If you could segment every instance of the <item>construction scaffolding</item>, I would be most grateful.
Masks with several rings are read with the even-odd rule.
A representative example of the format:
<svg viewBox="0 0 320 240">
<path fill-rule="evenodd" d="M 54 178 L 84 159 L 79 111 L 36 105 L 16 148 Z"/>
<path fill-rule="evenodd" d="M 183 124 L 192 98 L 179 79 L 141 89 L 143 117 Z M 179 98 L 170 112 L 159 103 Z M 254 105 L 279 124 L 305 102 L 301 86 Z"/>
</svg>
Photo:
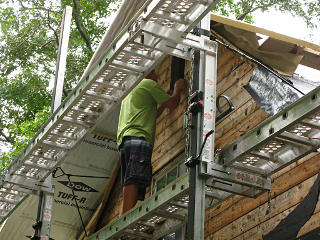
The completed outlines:
<svg viewBox="0 0 320 240">
<path fill-rule="evenodd" d="M 220 1 L 208 0 L 187 1 L 183 0 L 162 1 L 155 0 L 147 2 L 131 23 L 110 45 L 106 54 L 101 57 L 98 64 L 89 72 L 60 107 L 53 114 L 36 136 L 17 158 L 1 176 L 0 218 L 2 223 L 21 203 L 28 195 L 40 191 L 48 192 L 51 188 L 45 180 L 64 160 L 105 118 L 111 114 L 121 101 L 139 82 L 145 75 L 162 61 L 167 54 L 192 61 L 193 69 L 192 84 L 188 101 L 189 107 L 186 116 L 189 151 L 185 161 L 189 169 L 188 173 L 168 185 L 148 198 L 141 204 L 92 235 L 86 237 L 87 240 L 100 239 L 158 239 L 176 231 L 188 223 L 187 239 L 204 239 L 204 227 L 205 209 L 222 201 L 235 194 L 253 198 L 271 189 L 271 175 L 320 147 L 320 87 L 314 90 L 296 102 L 264 122 L 229 145 L 225 147 L 217 154 L 214 148 L 214 139 L 216 111 L 217 42 L 210 40 L 210 18 L 208 13 Z M 175 240 L 184 239 L 184 234 L 175 234 Z M 40 236 L 44 239 L 49 239 L 49 234 Z"/>
</svg>

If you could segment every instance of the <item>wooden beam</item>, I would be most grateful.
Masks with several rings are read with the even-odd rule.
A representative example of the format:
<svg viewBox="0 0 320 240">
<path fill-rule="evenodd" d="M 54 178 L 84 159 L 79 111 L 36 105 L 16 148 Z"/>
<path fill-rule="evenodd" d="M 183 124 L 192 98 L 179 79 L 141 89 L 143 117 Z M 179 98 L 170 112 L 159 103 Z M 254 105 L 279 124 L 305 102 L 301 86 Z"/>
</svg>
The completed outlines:
<svg viewBox="0 0 320 240">
<path fill-rule="evenodd" d="M 237 128 L 237 125 L 247 120 L 249 116 L 259 109 L 259 106 L 255 103 L 253 99 L 250 99 L 250 100 L 237 109 L 236 109 L 232 112 L 225 118 L 219 122 L 216 126 L 215 135 L 215 137 L 217 140 L 222 137 L 230 131 L 232 131 Z M 217 147 L 221 148 L 221 146 L 217 144 Z"/>
<path fill-rule="evenodd" d="M 210 236 L 214 239 L 245 239 L 240 237 L 246 235 L 251 235 L 252 229 L 257 227 L 259 228 L 258 235 L 266 234 L 271 231 L 274 227 L 267 226 L 263 227 L 263 225 L 271 219 L 278 218 L 282 219 L 288 216 L 283 213 L 293 209 L 303 200 L 310 190 L 313 185 L 317 175 L 314 176 L 295 186 L 289 190 L 279 195 L 271 200 L 270 203 L 271 208 L 268 214 L 266 214 L 268 208 L 268 204 L 266 203 L 254 209 L 248 213 L 242 216 L 231 223 L 222 228 Z M 238 211 L 234 207 L 234 212 Z"/>
<path fill-rule="evenodd" d="M 160 170 L 174 158 L 178 156 L 184 151 L 185 145 L 185 138 L 183 137 L 170 149 L 164 154 L 159 157 L 154 159 L 152 164 L 153 168 L 153 174 L 157 173 Z"/>
<path fill-rule="evenodd" d="M 110 178 L 105 187 L 104 194 L 101 201 L 86 227 L 86 228 L 88 235 L 89 236 L 94 233 L 99 220 L 102 214 L 106 204 L 110 195 L 111 190 L 113 185 L 114 185 L 115 181 L 116 178 L 120 168 L 120 158 L 116 163 L 116 164 L 113 170 Z M 85 234 L 83 231 L 82 233 L 78 239 L 79 240 L 80 240 L 84 239 L 85 235 Z"/>
<path fill-rule="evenodd" d="M 258 108 L 255 112 L 247 116 L 247 118 L 241 122 L 240 122 L 233 128 L 229 131 L 216 140 L 215 144 L 216 148 L 222 148 L 236 140 L 237 138 L 243 135 L 252 129 L 264 120 L 269 116 L 266 112 Z"/>
<path fill-rule="evenodd" d="M 238 57 L 234 57 L 232 58 L 228 61 L 224 62 L 224 64 L 220 63 L 222 64 L 219 69 L 218 67 L 217 74 L 217 83 L 218 83 L 226 77 L 235 69 L 244 62 L 240 57 L 239 55 Z"/>
<path fill-rule="evenodd" d="M 224 94 L 226 90 L 230 88 L 234 85 L 239 84 L 240 79 L 253 69 L 254 65 L 247 62 L 245 62 L 234 68 L 234 70 L 232 72 L 220 81 L 217 85 L 217 95 L 219 95 Z"/>
<path fill-rule="evenodd" d="M 155 142 L 154 145 L 154 149 L 155 151 L 158 147 L 160 145 L 170 139 L 178 130 L 183 129 L 184 118 L 184 114 L 182 113 L 176 120 L 172 122 L 168 122 L 171 124 L 167 126 L 166 127 L 166 128 L 156 136 Z"/>
<path fill-rule="evenodd" d="M 273 38 L 287 42 L 293 43 L 303 47 L 309 48 L 315 51 L 319 54 L 320 54 L 320 46 L 317 45 L 309 42 L 292 37 L 288 36 L 258 27 L 251 24 L 245 23 L 241 21 L 235 20 L 225 17 L 211 13 L 210 18 L 213 22 L 214 21 L 227 25 L 244 30 L 256 33 L 259 33 Z"/>
</svg>

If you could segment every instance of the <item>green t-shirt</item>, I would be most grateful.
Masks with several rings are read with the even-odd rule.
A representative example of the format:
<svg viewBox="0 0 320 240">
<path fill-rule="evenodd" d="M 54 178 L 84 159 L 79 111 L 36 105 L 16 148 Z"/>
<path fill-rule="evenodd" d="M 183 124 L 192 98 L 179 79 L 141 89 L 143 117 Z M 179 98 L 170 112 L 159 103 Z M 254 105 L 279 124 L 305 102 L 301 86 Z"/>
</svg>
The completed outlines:
<svg viewBox="0 0 320 240">
<path fill-rule="evenodd" d="M 144 137 L 149 143 L 153 144 L 154 142 L 155 129 L 157 112 L 157 104 L 161 104 L 167 101 L 170 97 L 159 85 L 158 83 L 150 79 L 143 79 L 122 101 L 119 119 L 117 137 L 117 142 L 118 146 L 120 145 L 124 136 Z"/>
</svg>

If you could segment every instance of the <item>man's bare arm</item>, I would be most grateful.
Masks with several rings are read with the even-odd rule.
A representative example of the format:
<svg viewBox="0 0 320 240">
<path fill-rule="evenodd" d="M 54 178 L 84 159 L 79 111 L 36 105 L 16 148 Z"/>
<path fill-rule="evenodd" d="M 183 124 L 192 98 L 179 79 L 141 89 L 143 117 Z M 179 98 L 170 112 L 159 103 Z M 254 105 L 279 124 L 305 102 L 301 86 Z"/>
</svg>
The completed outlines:
<svg viewBox="0 0 320 240">
<path fill-rule="evenodd" d="M 179 103 L 180 101 L 180 95 L 181 91 L 185 88 L 186 84 L 186 80 L 181 78 L 182 79 L 178 79 L 175 83 L 173 93 L 169 100 L 168 100 L 164 103 L 158 108 L 157 116 L 160 116 L 163 111 L 165 108 L 169 108 L 171 111 L 175 109 Z"/>
</svg>

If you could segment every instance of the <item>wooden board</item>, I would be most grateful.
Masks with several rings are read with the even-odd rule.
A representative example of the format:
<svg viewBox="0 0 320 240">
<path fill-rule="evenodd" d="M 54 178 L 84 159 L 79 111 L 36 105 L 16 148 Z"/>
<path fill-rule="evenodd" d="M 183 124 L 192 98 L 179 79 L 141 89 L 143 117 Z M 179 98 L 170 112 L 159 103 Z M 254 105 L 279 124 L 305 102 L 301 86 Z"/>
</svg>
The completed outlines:
<svg viewBox="0 0 320 240">
<path fill-rule="evenodd" d="M 205 228 L 206 235 L 213 235 L 221 229 L 223 229 L 233 222 L 242 217 L 246 218 L 247 214 L 253 210 L 264 204 L 268 201 L 268 194 L 264 193 L 255 199 L 245 198 L 246 197 L 235 196 L 209 210 L 206 215 L 206 230 Z M 291 189 L 302 183 L 316 174 L 320 171 L 320 166 L 319 162 L 320 158 L 320 154 L 311 154 L 306 156 L 304 161 L 300 164 L 292 168 L 287 168 L 287 172 L 275 179 L 271 187 L 271 196 L 273 200 L 280 195 L 289 196 Z M 290 199 L 288 198 L 284 198 L 284 202 Z M 266 212 L 260 211 L 260 215 Z M 297 187 L 302 192 L 302 188 Z M 308 191 L 308 186 L 307 188 L 303 191 Z M 259 222 L 255 221 L 258 226 Z"/>
<path fill-rule="evenodd" d="M 292 37 L 281 34 L 261 28 L 241 21 L 235 20 L 225 17 L 214 14 L 211 14 L 210 17 L 211 20 L 237 28 L 248 31 L 256 33 L 259 33 L 280 40 L 300 45 L 301 46 L 309 48 L 320 53 L 320 46 L 317 45 L 309 42 Z"/>
</svg>

